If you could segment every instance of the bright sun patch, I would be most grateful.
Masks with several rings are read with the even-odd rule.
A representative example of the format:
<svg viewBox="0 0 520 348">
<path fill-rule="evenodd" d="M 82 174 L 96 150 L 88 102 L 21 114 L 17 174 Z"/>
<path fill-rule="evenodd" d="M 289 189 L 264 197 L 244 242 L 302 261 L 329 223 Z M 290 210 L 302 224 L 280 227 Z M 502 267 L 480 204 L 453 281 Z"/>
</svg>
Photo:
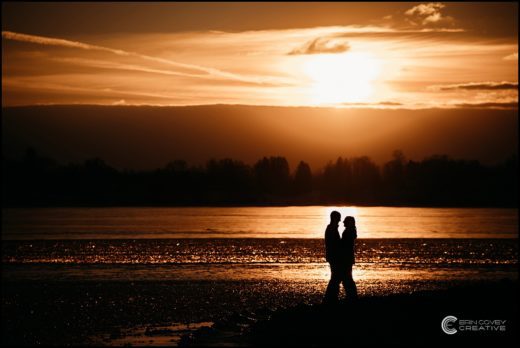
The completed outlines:
<svg viewBox="0 0 520 348">
<path fill-rule="evenodd" d="M 310 93 L 313 104 L 331 104 L 347 102 L 366 102 L 373 92 L 373 82 L 378 78 L 380 71 L 380 61 L 368 53 L 346 53 L 344 54 L 325 54 L 315 55 L 309 58 L 304 64 L 303 69 L 305 73 L 312 81 Z"/>
</svg>

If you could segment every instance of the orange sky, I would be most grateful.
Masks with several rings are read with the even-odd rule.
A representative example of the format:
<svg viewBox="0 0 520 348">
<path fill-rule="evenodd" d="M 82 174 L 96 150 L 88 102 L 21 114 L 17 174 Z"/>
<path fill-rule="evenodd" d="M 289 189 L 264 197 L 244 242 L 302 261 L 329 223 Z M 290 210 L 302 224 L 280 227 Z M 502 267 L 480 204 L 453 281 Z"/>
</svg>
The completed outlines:
<svg viewBox="0 0 520 348">
<path fill-rule="evenodd" d="M 194 3 L 78 3 L 72 4 L 2 3 L 2 106 L 44 104 L 175 105 L 228 104 L 398 108 L 461 107 L 518 108 L 518 7 L 516 3 L 293 3 L 289 4 L 263 3 Z"/>
</svg>

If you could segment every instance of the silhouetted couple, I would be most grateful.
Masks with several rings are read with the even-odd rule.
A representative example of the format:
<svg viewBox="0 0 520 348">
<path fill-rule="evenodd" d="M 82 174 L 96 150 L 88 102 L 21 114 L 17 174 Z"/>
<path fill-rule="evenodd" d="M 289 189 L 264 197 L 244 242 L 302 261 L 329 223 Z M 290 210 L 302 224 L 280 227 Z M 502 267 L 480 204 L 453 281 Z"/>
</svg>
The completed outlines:
<svg viewBox="0 0 520 348">
<path fill-rule="evenodd" d="M 342 283 L 348 299 L 357 299 L 357 289 L 352 276 L 352 268 L 355 262 L 354 249 L 355 251 L 355 241 L 357 237 L 357 232 L 354 217 L 350 216 L 346 217 L 343 222 L 345 229 L 341 237 L 338 230 L 338 226 L 341 219 L 341 214 L 334 210 L 330 215 L 330 222 L 326 229 L 325 234 L 326 260 L 330 264 L 331 274 L 331 278 L 328 284 L 325 295 L 324 302 L 329 304 L 338 302 L 340 283 Z"/>
</svg>

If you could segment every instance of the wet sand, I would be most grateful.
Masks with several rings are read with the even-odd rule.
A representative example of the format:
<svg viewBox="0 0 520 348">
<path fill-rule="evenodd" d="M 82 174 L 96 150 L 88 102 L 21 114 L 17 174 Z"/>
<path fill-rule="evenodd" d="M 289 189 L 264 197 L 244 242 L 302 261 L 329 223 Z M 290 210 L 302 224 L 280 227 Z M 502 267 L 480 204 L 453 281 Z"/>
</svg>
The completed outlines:
<svg viewBox="0 0 520 348">
<path fill-rule="evenodd" d="M 202 328 L 180 343 L 186 346 L 224 346 L 297 347 L 376 347 L 385 346 L 408 347 L 467 347 L 516 347 L 518 343 L 518 282 L 505 280 L 500 282 L 490 282 L 456 287 L 444 290 L 430 291 L 384 296 L 370 296 L 362 297 L 357 301 L 341 301 L 338 305 L 302 304 L 272 313 L 268 317 L 253 324 L 241 334 L 230 335 L 230 324 L 215 325 L 212 329 Z M 452 315 L 460 320 L 451 326 L 459 329 L 456 333 L 449 335 L 442 331 L 441 322 L 447 315 Z M 462 330 L 459 326 L 461 320 L 472 320 L 471 329 Z M 489 325 L 489 321 L 500 320 L 503 326 L 493 324 Z"/>
<path fill-rule="evenodd" d="M 167 339 L 168 345 L 176 345 L 182 336 L 203 326 L 210 326 L 225 319 L 255 316 L 258 309 L 270 311 L 312 301 L 319 301 L 321 287 L 310 287 L 302 282 L 252 281 L 141 281 L 134 282 L 118 281 L 3 281 L 2 282 L 2 345 L 116 345 L 144 343 L 157 345 Z"/>
<path fill-rule="evenodd" d="M 445 288 L 432 291 L 413 291 L 422 287 L 419 283 L 401 284 L 394 294 L 384 295 L 376 291 L 367 291 L 371 284 L 361 284 L 362 296 L 357 305 L 345 304 L 331 310 L 320 306 L 325 283 L 266 281 L 146 281 L 136 282 L 114 281 L 2 281 L 2 345 L 38 345 L 181 346 L 252 346 L 256 345 L 287 346 L 345 346 L 352 342 L 376 344 L 391 343 L 417 346 L 432 339 L 444 344 L 444 335 L 440 330 L 440 322 L 444 316 L 451 315 L 471 319 L 506 319 L 516 326 L 517 307 L 516 294 L 518 281 L 505 280 L 497 282 L 457 282 L 445 284 Z M 490 335 L 502 343 L 510 339 L 512 330 L 508 327 L 507 335 Z M 469 336 L 470 342 L 481 343 Z M 334 332 L 346 333 L 337 337 Z"/>
</svg>

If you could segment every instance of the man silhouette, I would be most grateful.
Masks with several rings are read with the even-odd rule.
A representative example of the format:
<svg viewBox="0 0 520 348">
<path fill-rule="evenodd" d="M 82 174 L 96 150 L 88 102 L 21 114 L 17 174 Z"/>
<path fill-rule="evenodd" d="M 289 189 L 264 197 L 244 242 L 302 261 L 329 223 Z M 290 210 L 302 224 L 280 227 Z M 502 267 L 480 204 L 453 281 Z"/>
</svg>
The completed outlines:
<svg viewBox="0 0 520 348">
<path fill-rule="evenodd" d="M 331 276 L 326 291 L 324 299 L 324 303 L 334 303 L 338 301 L 339 289 L 340 282 L 342 281 L 343 275 L 342 259 L 340 254 L 341 250 L 341 241 L 338 229 L 338 225 L 341 219 L 341 214 L 337 211 L 332 211 L 330 215 L 330 222 L 325 231 L 325 243 L 326 259 L 330 266 L 331 272 Z"/>
</svg>

